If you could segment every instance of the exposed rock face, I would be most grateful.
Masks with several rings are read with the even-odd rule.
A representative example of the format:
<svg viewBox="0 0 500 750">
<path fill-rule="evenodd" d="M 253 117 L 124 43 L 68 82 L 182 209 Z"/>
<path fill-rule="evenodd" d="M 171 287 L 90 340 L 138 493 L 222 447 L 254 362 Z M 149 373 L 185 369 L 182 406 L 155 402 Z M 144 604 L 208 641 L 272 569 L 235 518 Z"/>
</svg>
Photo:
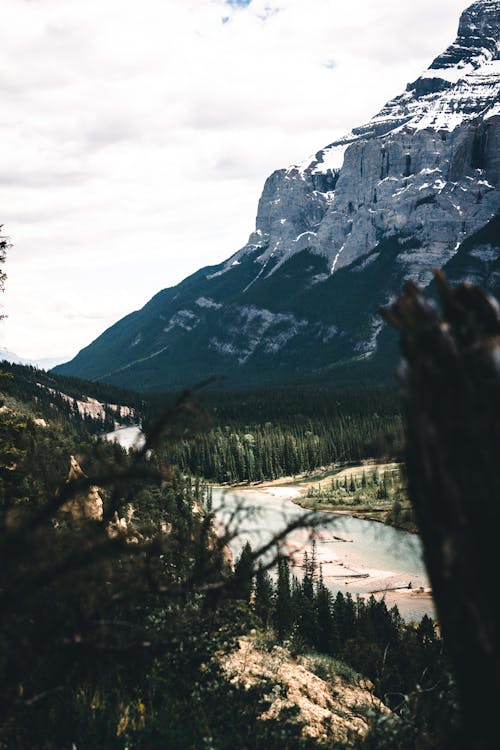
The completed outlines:
<svg viewBox="0 0 500 750">
<path fill-rule="evenodd" d="M 87 491 L 80 492 L 76 492 L 73 498 L 66 503 L 60 510 L 70 513 L 73 520 L 79 520 L 84 519 L 98 521 L 102 521 L 103 517 L 103 502 L 97 486 L 90 486 Z M 71 482 L 86 477 L 75 456 L 70 455 L 70 469 L 67 482 Z"/>
<path fill-rule="evenodd" d="M 434 267 L 443 267 L 453 260 L 464 243 L 493 220 L 500 208 L 500 0 L 478 0 L 461 15 L 457 40 L 400 95 L 389 102 L 370 122 L 323 149 L 304 164 L 277 171 L 267 179 L 259 204 L 255 228 L 246 246 L 218 267 L 201 270 L 175 288 L 164 290 L 142 309 L 119 322 L 59 371 L 139 387 L 186 383 L 214 371 L 229 373 L 232 379 L 251 381 L 327 367 L 340 360 L 368 355 L 375 350 L 382 326 L 377 309 L 395 297 L 404 278 L 428 285 Z"/>
<path fill-rule="evenodd" d="M 395 236 L 417 238 L 424 248 L 422 255 L 401 258 L 409 276 L 428 282 L 428 267 L 440 265 L 452 256 L 461 240 L 485 224 L 500 207 L 498 189 L 500 178 L 500 0 L 480 0 L 465 11 L 460 20 L 457 40 L 401 95 L 390 101 L 369 123 L 317 153 L 309 163 L 276 172 L 267 180 L 259 206 L 255 231 L 246 247 L 229 260 L 230 265 L 256 248 L 264 248 L 257 261 L 265 265 L 274 257 L 273 272 L 287 257 L 306 247 L 328 258 L 330 273 L 368 253 L 384 238 Z"/>
<path fill-rule="evenodd" d="M 102 402 L 89 396 L 82 396 L 82 399 L 77 399 L 59 390 L 45 386 L 41 383 L 37 383 L 38 388 L 46 390 L 50 393 L 59 397 L 79 412 L 82 417 L 90 417 L 93 419 L 105 419 L 108 411 L 113 412 L 117 420 L 126 419 L 135 416 L 134 409 L 128 406 Z M 119 421 L 115 421 L 115 428 L 116 430 L 123 426 Z"/>
<path fill-rule="evenodd" d="M 275 695 L 270 707 L 260 718 L 264 720 L 279 718 L 282 712 L 288 708 L 298 708 L 298 719 L 304 723 L 303 735 L 323 741 L 344 742 L 352 734 L 364 735 L 369 727 L 366 718 L 367 708 L 388 714 L 388 708 L 372 694 L 373 687 L 368 680 L 360 679 L 357 684 L 349 684 L 344 678 L 336 677 L 334 683 L 325 681 L 310 670 L 307 658 L 293 659 L 285 648 L 274 647 L 271 653 L 259 649 L 251 638 L 240 638 L 239 648 L 227 657 L 224 667 L 233 680 L 248 688 L 266 680 L 270 680 L 282 686 L 279 695 Z"/>
</svg>

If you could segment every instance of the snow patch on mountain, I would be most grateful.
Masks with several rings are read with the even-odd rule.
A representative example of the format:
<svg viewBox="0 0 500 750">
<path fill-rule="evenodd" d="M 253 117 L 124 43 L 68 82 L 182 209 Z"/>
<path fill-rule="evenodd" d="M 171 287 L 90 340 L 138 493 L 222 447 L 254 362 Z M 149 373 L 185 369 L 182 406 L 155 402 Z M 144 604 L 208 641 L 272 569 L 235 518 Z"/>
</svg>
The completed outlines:
<svg viewBox="0 0 500 750">
<path fill-rule="evenodd" d="M 340 141 L 334 143 L 305 160 L 300 164 L 295 167 L 303 176 L 309 171 L 313 174 L 326 174 L 329 172 L 339 172 L 343 165 L 344 155 L 349 144 L 355 138 L 351 133 Z"/>
<path fill-rule="evenodd" d="M 494 261 L 498 259 L 498 249 L 488 245 L 481 247 L 475 248 L 471 250 L 470 255 L 486 263 Z"/>
<path fill-rule="evenodd" d="M 320 336 L 322 343 L 326 344 L 330 341 L 336 336 L 337 336 L 339 332 L 337 326 L 333 325 L 328 325 L 326 326 L 319 326 Z"/>
<path fill-rule="evenodd" d="M 422 73 L 421 78 L 436 78 L 453 83 L 457 82 L 466 76 L 466 75 L 474 70 L 472 63 L 466 63 L 461 66 L 439 69 L 428 69 Z"/>
<path fill-rule="evenodd" d="M 377 339 L 384 325 L 382 318 L 379 316 L 372 316 L 370 320 L 370 333 L 368 338 L 358 342 L 355 346 L 355 351 L 366 356 L 374 352 L 376 348 Z"/>
<path fill-rule="evenodd" d="M 498 127 L 490 135 L 478 131 L 478 123 L 487 122 L 493 126 L 495 116 L 500 114 L 500 0 L 480 0 L 462 13 L 457 39 L 400 95 L 388 102 L 372 120 L 331 144 L 300 164 L 274 173 L 267 180 L 259 204 L 255 230 L 246 246 L 228 261 L 219 273 L 226 271 L 234 263 L 261 247 L 263 251 L 254 259 L 258 267 L 252 285 L 262 277 L 274 274 L 291 256 L 305 249 L 326 257 L 332 273 L 370 252 L 383 239 L 399 233 L 416 236 L 424 247 L 433 244 L 431 237 L 437 230 L 439 247 L 444 247 L 446 257 L 463 237 L 479 228 L 499 208 L 498 183 L 498 162 L 494 156 Z M 462 199 L 440 201 L 438 197 L 449 192 L 455 187 L 463 193 Z M 496 190 L 494 198 L 483 201 L 485 178 Z M 482 174 L 483 162 L 491 164 L 495 170 L 489 175 Z"/>
<path fill-rule="evenodd" d="M 297 317 L 290 313 L 274 313 L 270 310 L 253 306 L 235 306 L 231 311 L 230 323 L 225 327 L 223 338 L 221 335 L 210 338 L 209 347 L 221 354 L 236 358 L 239 364 L 244 364 L 259 347 L 266 353 L 276 353 L 295 336 L 308 325 L 308 321 Z"/>
<path fill-rule="evenodd" d="M 490 107 L 484 116 L 485 121 L 486 120 L 493 117 L 498 116 L 500 115 L 500 102 L 497 102 Z"/>
<path fill-rule="evenodd" d="M 313 174 L 324 173 L 335 170 L 340 170 L 343 165 L 344 155 L 349 143 L 340 143 L 327 148 L 321 152 L 321 159 L 312 170 Z"/>
<path fill-rule="evenodd" d="M 180 328 L 186 331 L 191 331 L 199 322 L 200 320 L 191 310 L 183 309 L 176 312 L 170 319 L 167 325 L 163 328 L 164 333 L 168 333 L 174 328 Z"/>
<path fill-rule="evenodd" d="M 205 297 L 199 297 L 195 302 L 196 305 L 201 308 L 218 309 L 222 308 L 222 304 L 215 302 L 213 299 Z M 237 263 L 237 260 L 233 264 Z"/>
</svg>

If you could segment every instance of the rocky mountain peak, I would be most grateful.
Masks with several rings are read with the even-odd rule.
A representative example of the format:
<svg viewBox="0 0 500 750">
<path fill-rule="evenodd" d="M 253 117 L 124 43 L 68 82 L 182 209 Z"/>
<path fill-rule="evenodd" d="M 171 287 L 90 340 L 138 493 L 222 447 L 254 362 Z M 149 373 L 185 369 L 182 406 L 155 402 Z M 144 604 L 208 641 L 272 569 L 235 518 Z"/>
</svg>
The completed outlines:
<svg viewBox="0 0 500 750">
<path fill-rule="evenodd" d="M 407 122 L 410 127 L 429 127 L 452 130 L 463 121 L 485 113 L 491 108 L 498 106 L 500 79 L 500 2 L 496 0 L 479 0 L 463 12 L 460 20 L 457 38 L 442 54 L 438 55 L 426 71 L 415 81 L 408 85 L 406 94 L 388 103 L 377 119 L 384 119 L 388 112 L 410 115 Z M 421 111 L 414 107 L 417 101 Z"/>
<path fill-rule="evenodd" d="M 492 289 L 500 279 L 500 269 L 492 271 L 498 251 L 493 237 L 500 208 L 500 0 L 481 0 L 472 4 L 461 16 L 457 38 L 404 92 L 387 103 L 372 120 L 322 149 L 304 163 L 275 171 L 266 181 L 258 207 L 255 229 L 245 246 L 218 267 L 201 270 L 174 289 L 159 293 L 144 309 L 118 323 L 60 371 L 90 377 L 99 376 L 121 384 L 136 385 L 137 373 L 145 373 L 154 386 L 163 379 L 154 372 L 159 366 L 179 379 L 191 377 L 194 367 L 201 377 L 209 371 L 253 372 L 253 377 L 307 366 L 321 367 L 327 362 L 369 355 L 375 350 L 383 324 L 376 310 L 395 296 L 406 278 L 425 286 L 432 280 L 432 269 L 455 262 L 472 237 L 487 237 L 486 245 L 456 266 L 488 279 Z M 91 359 L 97 354 L 101 362 L 96 368 Z"/>
<path fill-rule="evenodd" d="M 456 40 L 430 64 L 429 70 L 446 71 L 452 71 L 457 74 L 461 71 L 466 72 L 477 69 L 486 62 L 499 59 L 500 39 L 500 0 L 479 0 L 464 10 L 461 16 Z"/>
<path fill-rule="evenodd" d="M 498 48 L 500 25 L 500 0 L 479 0 L 464 10 L 460 18 L 457 41 L 444 53 L 443 57 L 449 54 L 457 45 L 461 45 L 463 49 L 481 49 L 486 46 L 493 53 Z"/>
<path fill-rule="evenodd" d="M 453 188 L 457 199 L 457 176 L 471 182 L 475 159 L 463 160 L 464 152 L 485 148 L 487 143 L 478 131 L 479 126 L 500 113 L 500 0 L 481 0 L 468 7 L 461 16 L 457 38 L 402 94 L 389 101 L 372 120 L 321 150 L 303 164 L 275 172 L 266 182 L 257 213 L 256 229 L 246 246 L 228 261 L 233 264 L 250 252 L 262 267 L 260 273 L 265 276 L 276 272 L 290 257 L 307 248 L 327 258 L 330 272 L 335 271 L 374 248 L 380 238 L 402 231 L 409 235 L 422 234 L 422 218 L 428 209 L 415 212 L 416 203 L 437 187 L 440 196 Z M 450 254 L 463 236 L 478 227 L 461 220 L 436 252 Z M 492 155 L 489 182 L 492 187 L 498 181 L 498 160 Z M 477 146 L 463 144 L 465 130 L 458 129 L 468 122 L 477 132 L 468 134 Z M 463 216 L 461 200 L 453 200 L 458 215 Z M 464 183 L 462 193 L 468 193 L 472 185 Z M 424 277 L 414 269 L 416 278 L 423 283 Z M 443 201 L 436 199 L 434 209 Z"/>
</svg>

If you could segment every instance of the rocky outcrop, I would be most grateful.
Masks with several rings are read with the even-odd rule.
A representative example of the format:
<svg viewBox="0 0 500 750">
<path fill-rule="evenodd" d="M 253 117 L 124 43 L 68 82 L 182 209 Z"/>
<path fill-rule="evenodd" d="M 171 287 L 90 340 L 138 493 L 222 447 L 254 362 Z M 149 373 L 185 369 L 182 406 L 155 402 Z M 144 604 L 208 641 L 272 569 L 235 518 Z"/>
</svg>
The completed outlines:
<svg viewBox="0 0 500 750">
<path fill-rule="evenodd" d="M 345 742 L 352 734 L 363 735 L 368 729 L 367 714 L 369 710 L 388 714 L 388 708 L 372 694 L 373 687 L 369 681 L 359 677 L 354 683 L 349 683 L 345 678 L 338 676 L 326 681 L 311 671 L 311 664 L 307 657 L 293 658 L 285 648 L 276 646 L 269 652 L 258 647 L 253 637 L 245 637 L 240 639 L 238 648 L 224 659 L 223 666 L 232 681 L 248 688 L 266 682 L 280 688 L 270 693 L 271 706 L 260 716 L 261 720 L 278 719 L 288 709 L 298 709 L 298 720 L 303 723 L 303 735 L 323 741 Z"/>
<path fill-rule="evenodd" d="M 103 502 L 99 492 L 99 488 L 93 485 L 82 491 L 77 491 L 71 499 L 62 506 L 61 510 L 70 514 L 73 520 L 78 521 L 83 519 L 97 521 L 102 521 L 103 517 Z M 70 455 L 70 468 L 67 483 L 70 483 L 87 478 L 75 456 Z"/>
</svg>

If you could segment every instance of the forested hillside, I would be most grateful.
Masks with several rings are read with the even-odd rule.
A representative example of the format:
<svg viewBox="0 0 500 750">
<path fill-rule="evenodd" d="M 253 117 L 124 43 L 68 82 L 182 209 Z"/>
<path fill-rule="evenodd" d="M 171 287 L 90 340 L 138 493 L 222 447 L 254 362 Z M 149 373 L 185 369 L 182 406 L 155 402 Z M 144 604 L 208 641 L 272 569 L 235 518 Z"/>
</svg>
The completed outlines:
<svg viewBox="0 0 500 750">
<path fill-rule="evenodd" d="M 254 482 L 307 472 L 336 463 L 398 455 L 402 445 L 402 421 L 394 389 L 388 386 L 347 388 L 305 387 L 269 390 L 232 392 L 208 392 L 199 396 L 207 418 L 205 429 L 192 439 L 179 439 L 168 447 L 170 459 L 182 469 L 217 482 Z M 156 413 L 158 406 L 153 400 L 149 409 Z"/>
<path fill-rule="evenodd" d="M 168 441 L 168 460 L 185 472 L 198 475 L 212 481 L 228 483 L 261 481 L 312 471 L 332 464 L 399 455 L 402 443 L 402 421 L 394 390 L 392 386 L 355 387 L 297 386 L 285 388 L 234 391 L 209 384 L 196 391 L 196 408 L 184 416 L 182 427 L 176 434 L 176 441 Z M 76 430 L 98 435 L 128 424 L 153 424 L 176 400 L 178 393 L 146 396 L 112 386 L 44 372 L 33 367 L 2 363 L 4 405 L 26 416 L 53 423 L 68 418 Z"/>
<path fill-rule="evenodd" d="M 14 368 L 1 380 L 8 406 L 0 410 L 0 500 L 1 608 L 0 629 L 2 684 L 0 741 L 7 747 L 53 750 L 73 745 L 79 748 L 200 748 L 281 748 L 299 749 L 353 747 L 364 741 L 388 742 L 394 735 L 402 749 L 415 728 L 413 716 L 417 714 L 429 737 L 444 736 L 457 717 L 452 697 L 443 698 L 450 681 L 440 639 L 432 623 L 425 619 L 420 625 L 404 624 L 395 608 L 389 613 L 383 603 L 330 595 L 314 559 L 304 559 L 304 576 L 293 578 L 285 558 L 279 559 L 277 580 L 259 565 L 260 552 L 246 547 L 233 569 L 224 532 L 215 535 L 208 492 L 203 482 L 179 474 L 167 454 L 174 454 L 177 434 L 203 424 L 203 410 L 209 409 L 234 430 L 242 422 L 237 409 L 246 409 L 250 419 L 259 420 L 259 410 L 268 408 L 258 393 L 228 398 L 205 395 L 203 407 L 186 394 L 163 405 L 161 425 L 149 415 L 146 449 L 136 454 L 97 440 L 75 412 L 41 404 L 53 419 L 41 421 L 33 410 L 39 402 L 23 378 L 32 372 Z M 311 392 L 304 401 L 311 416 L 293 415 L 294 393 L 280 396 L 287 412 L 280 429 L 291 430 L 296 420 L 325 420 L 332 409 L 340 420 L 345 407 L 356 426 L 350 438 L 355 443 L 370 395 L 319 398 Z M 284 664 L 317 690 L 306 701 L 339 707 L 320 725 L 313 721 L 278 667 L 269 670 L 269 664 Z M 234 673 L 242 635 L 251 640 L 267 667 L 250 687 Z M 390 401 L 380 394 L 381 424 L 389 424 Z M 76 398 L 88 393 L 75 381 L 64 386 Z M 116 391 L 94 393 L 119 402 Z M 392 711 L 377 703 L 373 691 Z M 358 706 L 351 718 L 353 694 Z M 280 408 L 269 411 L 277 420 Z"/>
<path fill-rule="evenodd" d="M 76 426 L 81 425 L 85 431 L 97 434 L 115 429 L 117 425 L 122 425 L 140 422 L 144 406 L 142 398 L 136 393 L 104 384 L 81 380 L 73 377 L 57 376 L 31 366 L 12 364 L 4 361 L 0 363 L 3 375 L 2 390 L 5 405 L 35 418 L 49 420 L 68 419 Z"/>
</svg>

